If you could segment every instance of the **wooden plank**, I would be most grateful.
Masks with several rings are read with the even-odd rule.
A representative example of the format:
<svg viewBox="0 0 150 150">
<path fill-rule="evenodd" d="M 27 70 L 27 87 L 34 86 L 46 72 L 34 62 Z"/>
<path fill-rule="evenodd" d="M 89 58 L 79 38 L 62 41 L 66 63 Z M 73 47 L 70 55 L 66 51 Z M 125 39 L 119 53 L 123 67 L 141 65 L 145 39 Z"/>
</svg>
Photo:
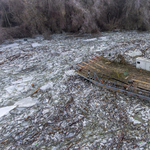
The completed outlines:
<svg viewBox="0 0 150 150">
<path fill-rule="evenodd" d="M 98 59 L 94 57 L 90 57 L 93 59 L 97 61 L 98 61 Z"/>
<path fill-rule="evenodd" d="M 150 83 L 138 80 L 134 79 L 132 79 L 133 81 L 145 84 L 150 85 Z"/>
<path fill-rule="evenodd" d="M 78 65 L 79 67 L 84 68 L 87 66 L 83 66 L 79 64 Z"/>
<path fill-rule="evenodd" d="M 102 72 L 98 69 L 97 69 L 94 67 L 88 64 L 89 63 L 81 62 L 86 65 L 87 65 L 93 69 L 99 71 L 97 72 Z"/>
<path fill-rule="evenodd" d="M 96 57 L 97 57 L 99 60 L 101 56 L 93 55 Z"/>
<path fill-rule="evenodd" d="M 100 67 L 104 69 L 108 69 L 107 68 L 93 61 L 89 59 L 88 58 L 89 61 L 94 63 Z"/>
<path fill-rule="evenodd" d="M 141 83 L 138 83 L 138 87 L 139 87 L 150 90 L 150 85 Z"/>
</svg>

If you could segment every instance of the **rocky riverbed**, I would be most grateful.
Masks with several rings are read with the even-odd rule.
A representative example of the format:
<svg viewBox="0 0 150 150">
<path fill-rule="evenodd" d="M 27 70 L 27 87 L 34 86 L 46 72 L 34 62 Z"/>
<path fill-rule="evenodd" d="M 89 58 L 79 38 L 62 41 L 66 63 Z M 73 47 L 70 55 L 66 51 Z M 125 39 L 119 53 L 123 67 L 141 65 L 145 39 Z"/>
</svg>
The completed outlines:
<svg viewBox="0 0 150 150">
<path fill-rule="evenodd" d="M 117 150 L 121 149 L 125 150 L 130 149 L 141 150 L 150 149 L 150 107 L 149 103 L 134 97 L 130 97 L 126 95 L 109 91 L 105 89 L 96 86 L 75 74 L 74 70 L 78 67 L 76 64 L 81 62 L 94 55 L 102 55 L 111 59 L 115 59 L 118 54 L 123 55 L 126 61 L 135 65 L 135 58 L 139 56 L 150 58 L 150 36 L 149 32 L 139 32 L 134 31 L 130 32 L 107 32 L 100 35 L 93 35 L 87 34 L 83 35 L 59 34 L 50 35 L 50 40 L 45 40 L 41 35 L 34 38 L 20 39 L 12 41 L 7 41 L 0 46 L 0 122 L 0 149 L 13 150 L 37 149 L 46 150 L 70 150 L 68 149 L 97 150 L 106 149 Z"/>
</svg>

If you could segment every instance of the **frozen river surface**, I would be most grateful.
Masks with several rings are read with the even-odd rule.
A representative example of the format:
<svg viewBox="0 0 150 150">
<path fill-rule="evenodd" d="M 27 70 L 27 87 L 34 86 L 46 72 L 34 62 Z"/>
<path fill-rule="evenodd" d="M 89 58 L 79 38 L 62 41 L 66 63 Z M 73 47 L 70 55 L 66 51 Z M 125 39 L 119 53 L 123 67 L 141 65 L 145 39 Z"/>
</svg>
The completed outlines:
<svg viewBox="0 0 150 150">
<path fill-rule="evenodd" d="M 81 62 L 94 55 L 102 55 L 111 59 L 115 59 L 118 54 L 122 54 L 129 63 L 135 65 L 135 58 L 139 56 L 150 58 L 150 34 L 147 32 L 138 33 L 134 32 L 113 32 L 101 33 L 101 35 L 83 35 L 83 36 L 63 34 L 57 34 L 51 35 L 51 40 L 44 40 L 42 36 L 38 36 L 32 39 L 28 38 L 26 42 L 24 39 L 15 40 L 11 42 L 6 42 L 0 46 L 0 133 L 0 149 L 16 150 L 34 149 L 68 150 L 75 149 L 89 150 L 98 149 L 129 149 L 142 150 L 150 148 L 150 105 L 146 102 L 141 101 L 137 98 L 131 97 L 118 93 L 114 93 L 96 86 L 88 82 L 75 74 L 74 70 L 78 67 L 76 64 Z"/>
</svg>

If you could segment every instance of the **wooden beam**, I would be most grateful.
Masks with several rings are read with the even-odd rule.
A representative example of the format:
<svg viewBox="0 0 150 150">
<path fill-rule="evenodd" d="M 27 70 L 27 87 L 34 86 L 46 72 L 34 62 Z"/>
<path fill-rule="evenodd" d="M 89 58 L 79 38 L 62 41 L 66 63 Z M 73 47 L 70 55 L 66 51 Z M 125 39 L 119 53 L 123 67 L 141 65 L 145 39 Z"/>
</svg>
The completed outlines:
<svg viewBox="0 0 150 150">
<path fill-rule="evenodd" d="M 107 68 L 93 61 L 89 59 L 88 58 L 89 61 L 94 63 L 100 67 L 104 69 L 108 69 Z"/>
<path fill-rule="evenodd" d="M 90 57 L 93 59 L 97 61 L 98 61 L 98 59 L 94 57 Z"/>
<path fill-rule="evenodd" d="M 98 69 L 97 69 L 94 67 L 88 64 L 89 63 L 81 62 L 86 65 L 87 65 L 93 69 L 99 71 L 97 72 L 102 72 Z"/>
<path fill-rule="evenodd" d="M 83 66 L 79 64 L 78 65 L 79 67 L 84 68 L 87 66 Z"/>
<path fill-rule="evenodd" d="M 133 81 L 145 84 L 150 85 L 150 83 L 138 80 L 134 79 L 132 79 Z"/>
<path fill-rule="evenodd" d="M 93 55 L 96 57 L 97 57 L 99 60 L 101 56 Z"/>
</svg>

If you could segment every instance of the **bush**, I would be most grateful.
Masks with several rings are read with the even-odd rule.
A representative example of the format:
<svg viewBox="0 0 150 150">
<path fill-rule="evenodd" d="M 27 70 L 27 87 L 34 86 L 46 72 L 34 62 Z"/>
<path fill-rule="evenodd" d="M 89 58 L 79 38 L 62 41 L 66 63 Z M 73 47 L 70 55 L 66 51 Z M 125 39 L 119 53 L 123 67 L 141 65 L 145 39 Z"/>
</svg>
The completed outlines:
<svg viewBox="0 0 150 150">
<path fill-rule="evenodd" d="M 2 43 L 7 39 L 11 39 L 12 38 L 7 32 L 5 28 L 4 30 L 1 26 L 0 28 L 0 45 Z"/>
</svg>

